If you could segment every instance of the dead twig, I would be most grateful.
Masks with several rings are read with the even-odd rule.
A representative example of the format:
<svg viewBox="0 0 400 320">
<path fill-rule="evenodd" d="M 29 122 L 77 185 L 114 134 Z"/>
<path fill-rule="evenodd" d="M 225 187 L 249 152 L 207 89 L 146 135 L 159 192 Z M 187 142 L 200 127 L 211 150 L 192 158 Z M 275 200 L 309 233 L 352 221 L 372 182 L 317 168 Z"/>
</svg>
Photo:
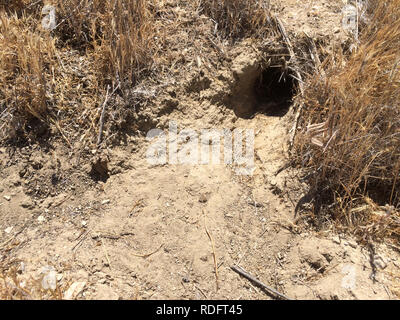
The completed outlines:
<svg viewBox="0 0 400 320">
<path fill-rule="evenodd" d="M 129 211 L 129 216 L 133 215 L 134 212 L 137 207 L 143 204 L 143 199 L 141 199 L 137 201 L 136 202 Z"/>
<path fill-rule="evenodd" d="M 214 240 L 213 239 L 207 228 L 206 223 L 206 217 L 205 210 L 203 210 L 204 220 L 204 224 L 205 230 L 211 243 L 213 252 L 214 265 L 216 280 L 216 288 L 217 292 L 219 290 L 218 273 L 217 261 L 216 256 Z"/>
<path fill-rule="evenodd" d="M 204 293 L 202 289 L 195 285 L 194 287 L 203 295 L 206 300 L 209 300 L 208 296 Z"/>
<path fill-rule="evenodd" d="M 137 254 L 133 253 L 132 255 L 137 257 L 146 258 L 147 258 L 156 253 L 165 245 L 163 243 L 161 246 L 154 251 L 150 253 L 146 254 Z"/>
<path fill-rule="evenodd" d="M 76 240 L 79 240 L 74 246 L 72 249 L 72 251 L 76 251 L 74 250 L 77 249 L 84 241 L 87 237 L 91 230 L 87 230 L 80 234 Z"/>
<path fill-rule="evenodd" d="M 227 57 L 226 54 L 222 48 L 214 41 L 213 40 L 209 35 L 208 38 L 208 39 L 213 46 L 222 54 L 225 59 Z"/>
<path fill-rule="evenodd" d="M 67 137 L 64 133 L 57 121 L 53 119 L 51 119 L 51 120 L 57 129 L 60 133 L 62 137 L 71 149 L 73 148 L 72 144 L 71 143 Z"/>
<path fill-rule="evenodd" d="M 117 235 L 113 234 L 100 234 L 94 235 L 93 234 L 92 239 L 96 239 L 95 240 L 100 238 L 104 238 L 112 240 L 118 240 L 123 237 L 128 236 L 132 236 L 135 234 L 130 232 L 129 232 L 125 232 Z"/>
<path fill-rule="evenodd" d="M 274 289 L 266 285 L 248 273 L 242 268 L 238 266 L 231 266 L 231 269 L 242 276 L 251 281 L 255 284 L 260 287 L 275 298 L 277 297 L 280 299 L 288 300 L 292 300 L 290 298 Z"/>
<path fill-rule="evenodd" d="M 281 34 L 283 39 L 285 42 L 290 55 L 290 59 L 293 63 L 297 61 L 295 53 L 293 49 L 293 46 L 280 19 L 275 16 L 275 20 L 277 24 L 278 29 Z M 296 111 L 295 120 L 293 126 L 291 130 L 291 135 L 289 148 L 292 149 L 298 126 L 298 124 L 303 107 L 304 109 L 304 104 L 301 100 Z M 302 99 L 304 96 L 304 89 L 302 77 L 299 71 L 294 68 L 290 68 L 294 73 L 294 75 L 297 81 L 301 97 Z"/>
<path fill-rule="evenodd" d="M 97 142 L 97 146 L 101 146 L 100 145 L 102 141 L 102 138 L 104 125 L 104 121 L 106 106 L 110 97 L 114 94 L 119 87 L 120 86 L 118 83 L 118 87 L 117 85 L 109 96 L 109 94 L 110 86 L 107 86 L 107 90 L 106 95 L 104 102 L 102 106 L 102 110 L 99 122 L 100 126 L 99 131 Z"/>
<path fill-rule="evenodd" d="M 286 163 L 277 170 L 274 174 L 276 176 L 278 175 L 285 170 L 291 167 L 292 166 L 292 162 L 288 162 Z"/>
<path fill-rule="evenodd" d="M 320 66 L 322 65 L 319 57 L 317 48 L 315 42 L 311 36 L 309 36 L 305 31 L 304 33 L 308 40 L 310 47 L 311 47 L 309 51 L 310 53 L 311 59 L 313 60 L 316 70 L 320 73 L 322 77 L 326 77 L 326 75 L 325 70 Z"/>
<path fill-rule="evenodd" d="M 100 124 L 100 125 L 97 142 L 97 146 L 99 146 L 101 143 L 103 131 L 104 125 L 104 120 L 106 104 L 107 104 L 109 97 L 109 86 L 107 86 L 107 88 L 105 100 L 102 106 L 102 110 L 99 122 Z"/>
</svg>

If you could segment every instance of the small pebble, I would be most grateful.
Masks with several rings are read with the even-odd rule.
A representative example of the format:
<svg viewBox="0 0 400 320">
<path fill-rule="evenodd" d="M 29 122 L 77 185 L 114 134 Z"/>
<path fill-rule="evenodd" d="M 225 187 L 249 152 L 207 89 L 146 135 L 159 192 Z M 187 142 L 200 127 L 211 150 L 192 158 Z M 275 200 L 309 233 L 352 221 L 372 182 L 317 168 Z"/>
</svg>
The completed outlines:
<svg viewBox="0 0 400 320">
<path fill-rule="evenodd" d="M 336 236 L 332 238 L 332 241 L 337 244 L 340 244 L 341 242 L 339 237 L 337 236 Z"/>
<path fill-rule="evenodd" d="M 10 234 L 13 228 L 14 227 L 9 227 L 4 230 L 6 232 L 4 233 Z"/>
<path fill-rule="evenodd" d="M 347 241 L 347 243 L 346 244 L 351 247 L 355 249 L 357 248 L 357 243 L 354 241 Z"/>
<path fill-rule="evenodd" d="M 205 194 L 201 194 L 199 198 L 199 202 L 202 203 L 206 203 L 208 200 L 206 195 Z"/>
<path fill-rule="evenodd" d="M 378 268 L 382 269 L 382 270 L 386 268 L 387 267 L 387 263 L 386 262 L 381 256 L 375 255 L 374 258 L 374 265 Z"/>
</svg>

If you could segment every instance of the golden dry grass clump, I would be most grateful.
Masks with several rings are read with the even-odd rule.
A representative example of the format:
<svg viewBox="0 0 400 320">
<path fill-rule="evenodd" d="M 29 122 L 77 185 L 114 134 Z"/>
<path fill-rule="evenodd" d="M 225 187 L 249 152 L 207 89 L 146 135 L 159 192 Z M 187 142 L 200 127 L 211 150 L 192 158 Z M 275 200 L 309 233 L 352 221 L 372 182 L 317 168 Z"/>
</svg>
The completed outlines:
<svg viewBox="0 0 400 320">
<path fill-rule="evenodd" d="M 400 217 L 399 212 L 400 188 L 400 64 L 400 0 L 390 0 L 375 4 L 370 24 L 365 27 L 360 38 L 360 45 L 348 58 L 339 53 L 327 59 L 325 63 L 326 77 L 320 74 L 314 75 L 305 90 L 305 107 L 302 118 L 303 132 L 297 136 L 296 146 L 299 162 L 308 169 L 310 183 L 319 203 L 331 204 L 329 208 L 338 219 L 353 227 L 364 237 L 372 236 L 393 236 L 398 239 L 400 235 Z"/>
<path fill-rule="evenodd" d="M 234 40 L 246 36 L 255 35 L 262 36 L 268 29 L 269 13 L 269 1 L 237 0 L 200 0 L 205 14 L 211 17 L 216 23 L 218 28 L 224 37 L 230 38 Z"/>
<path fill-rule="evenodd" d="M 57 131 L 68 144 L 72 145 L 76 140 L 85 141 L 97 135 L 99 118 L 101 112 L 100 108 L 108 87 L 115 88 L 119 85 L 122 104 L 130 99 L 126 94 L 145 76 L 155 71 L 159 62 L 164 59 L 167 66 L 170 53 L 163 40 L 174 27 L 180 25 L 179 21 L 165 20 L 159 23 L 160 8 L 168 5 L 164 1 L 144 0 L 112 0 L 108 1 L 96 0 L 22 0 L 12 1 L 0 0 L 0 59 L 0 139 L 14 142 L 30 140 L 34 142 L 40 136 L 52 130 Z M 228 0 L 220 1 L 202 0 L 189 3 L 214 20 L 222 36 L 234 40 L 247 36 L 261 36 L 267 32 L 269 15 L 266 1 L 248 1 Z M 42 19 L 49 13 L 41 12 L 46 5 L 54 6 L 56 15 L 55 29 L 47 30 L 42 28 Z M 116 131 L 123 125 L 127 110 L 119 110 L 106 125 Z M 158 55 L 160 48 L 164 49 L 162 59 Z"/>
<path fill-rule="evenodd" d="M 96 131 L 100 105 L 108 85 L 115 87 L 120 83 L 121 87 L 135 85 L 140 77 L 153 68 L 154 56 L 154 38 L 153 3 L 147 0 L 113 0 L 109 1 L 91 0 L 70 0 L 38 1 L 21 0 L 17 1 L 0 1 L 0 138 L 11 140 L 23 138 L 29 131 L 40 135 L 52 122 L 68 143 L 81 128 Z M 42 9 L 46 3 L 56 8 L 56 28 L 51 31 L 42 29 L 41 22 L 43 18 Z"/>
<path fill-rule="evenodd" d="M 36 280 L 31 278 L 27 280 L 23 279 L 18 272 L 17 268 L 14 266 L 11 267 L 7 266 L 9 268 L 6 270 L 0 270 L 0 300 L 59 300 L 63 299 L 63 293 L 65 290 L 65 286 L 60 287 L 58 286 L 55 290 L 47 289 L 43 289 L 42 284 L 40 280 Z"/>
<path fill-rule="evenodd" d="M 136 83 L 134 77 L 151 66 L 154 53 L 152 47 L 154 43 L 154 23 L 152 10 L 153 6 L 152 2 L 148 0 L 113 0 L 109 1 L 95 0 L 71 0 L 67 1 L 58 1 L 60 20 L 66 24 L 58 29 L 57 35 L 68 44 L 81 49 L 92 49 L 96 59 L 95 64 L 109 80 L 117 78 L 121 80 L 129 80 L 130 84 Z"/>
<path fill-rule="evenodd" d="M 23 22 L 16 16 L 8 16 L 4 12 L 0 14 L 0 80 L 1 84 L 0 91 L 0 109 L 3 114 L 7 113 L 13 116 L 3 123 L 0 128 L 7 126 L 6 130 L 8 134 L 14 135 L 27 124 L 24 122 L 34 118 L 42 121 L 46 116 L 47 110 L 47 106 L 48 80 L 46 74 L 52 72 L 48 67 L 54 64 L 55 59 L 55 50 L 54 41 L 48 36 L 35 34 L 30 28 L 30 17 L 24 17 Z"/>
</svg>

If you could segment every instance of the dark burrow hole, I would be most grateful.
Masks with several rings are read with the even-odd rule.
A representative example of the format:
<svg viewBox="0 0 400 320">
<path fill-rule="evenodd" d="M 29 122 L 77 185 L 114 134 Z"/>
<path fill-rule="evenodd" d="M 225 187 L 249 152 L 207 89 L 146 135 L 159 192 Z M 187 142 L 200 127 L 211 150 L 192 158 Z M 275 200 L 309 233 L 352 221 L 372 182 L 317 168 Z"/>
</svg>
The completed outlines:
<svg viewBox="0 0 400 320">
<path fill-rule="evenodd" d="M 243 67 L 240 71 L 235 74 L 236 82 L 227 102 L 227 106 L 233 109 L 237 117 L 247 119 L 251 119 L 257 114 L 263 114 L 269 116 L 282 117 L 288 112 L 293 101 L 294 96 L 296 95 L 297 83 L 291 72 L 280 67 L 261 68 L 259 64 L 252 64 Z"/>
<path fill-rule="evenodd" d="M 89 175 L 95 182 L 99 182 L 99 181 L 103 182 L 107 182 L 110 176 L 108 166 L 108 161 L 100 157 L 98 157 L 92 162 L 91 169 Z"/>
<path fill-rule="evenodd" d="M 272 68 L 272 67 L 262 71 L 258 79 L 255 81 L 254 86 L 255 101 L 254 114 L 260 113 L 269 116 L 283 117 L 289 110 L 296 92 L 296 81 L 290 72 L 284 71 L 280 68 Z"/>
</svg>

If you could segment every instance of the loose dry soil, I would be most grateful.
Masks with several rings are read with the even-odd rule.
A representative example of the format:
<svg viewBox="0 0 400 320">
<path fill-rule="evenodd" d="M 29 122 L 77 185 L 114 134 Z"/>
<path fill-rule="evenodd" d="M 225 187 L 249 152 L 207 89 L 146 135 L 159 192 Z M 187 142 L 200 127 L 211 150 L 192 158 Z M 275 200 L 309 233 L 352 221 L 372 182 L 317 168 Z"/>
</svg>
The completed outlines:
<svg viewBox="0 0 400 320">
<path fill-rule="evenodd" d="M 280 106 L 272 112 L 275 105 L 260 107 L 247 102 L 254 99 L 245 87 L 252 77 L 257 78 L 259 53 L 253 43 L 242 41 L 230 53 L 230 62 L 212 65 L 205 59 L 199 64 L 194 59 L 185 76 L 158 87 L 154 98 L 140 117 L 142 126 L 168 128 L 169 119 L 176 121 L 180 129 L 227 128 L 253 128 L 255 132 L 255 170 L 251 177 L 237 175 L 234 167 L 222 165 L 174 165 L 152 166 L 145 159 L 148 143 L 143 135 L 130 135 L 122 145 L 99 151 L 87 150 L 93 157 L 89 162 L 60 143 L 57 147 L 44 145 L 0 149 L 0 260 L 3 265 L 17 268 L 22 285 L 29 279 L 42 279 L 42 267 L 51 266 L 56 270 L 58 284 L 65 292 L 73 283 L 81 282 L 82 287 L 70 297 L 80 299 L 271 299 L 267 294 L 231 270 L 231 266 L 237 264 L 266 284 L 294 299 L 395 299 L 391 274 L 399 271 L 399 255 L 383 244 L 376 244 L 374 254 L 347 236 L 337 234 L 326 226 L 319 231 L 295 214 L 295 206 L 308 189 L 299 182 L 299 173 L 290 168 L 274 174 L 287 163 L 289 131 L 293 123 L 293 114 Z M 343 36 L 340 23 L 343 1 L 284 1 L 285 5 L 271 2 L 292 36 L 304 31 L 317 40 Z M 214 241 L 218 278 L 217 288 L 212 245 L 206 229 Z M 245 118 L 235 116 L 241 108 L 253 115 Z"/>
</svg>

